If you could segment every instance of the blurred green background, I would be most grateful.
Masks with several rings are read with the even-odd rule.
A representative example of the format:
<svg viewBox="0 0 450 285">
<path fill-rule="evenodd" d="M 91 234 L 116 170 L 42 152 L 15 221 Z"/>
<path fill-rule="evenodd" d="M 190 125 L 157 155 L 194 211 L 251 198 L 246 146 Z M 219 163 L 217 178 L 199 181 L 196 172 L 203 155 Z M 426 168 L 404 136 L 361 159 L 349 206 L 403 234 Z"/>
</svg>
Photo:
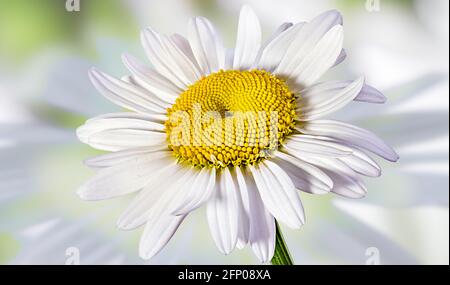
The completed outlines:
<svg viewBox="0 0 450 285">
<path fill-rule="evenodd" d="M 361 200 L 347 200 L 333 196 L 302 195 L 307 215 L 307 224 L 299 231 L 284 230 L 296 264 L 365 264 L 372 254 L 370 248 L 378 249 L 381 264 L 448 264 L 449 222 L 448 201 L 448 104 L 449 96 L 448 63 L 448 0 L 391 1 L 385 0 L 319 0 L 315 1 L 295 0 L 165 0 L 82 0 L 79 12 L 67 12 L 65 0 L 0 0 L 0 264 L 69 264 L 74 248 L 79 250 L 80 264 L 224 264 L 257 262 L 248 249 L 223 256 L 216 250 L 209 233 L 202 208 L 190 216 L 166 248 L 151 261 L 140 260 L 137 253 L 140 231 L 122 232 L 115 229 L 115 220 L 129 201 L 129 197 L 99 202 L 81 202 L 75 194 L 76 187 L 93 174 L 82 164 L 82 160 L 97 153 L 76 140 L 74 129 L 89 117 L 118 109 L 94 91 L 87 77 L 87 71 L 92 65 L 118 77 L 127 73 L 120 60 L 122 52 L 129 52 L 145 60 L 144 53 L 139 44 L 139 31 L 150 25 L 159 32 L 185 34 L 187 22 L 191 16 L 202 15 L 208 17 L 222 33 L 228 47 L 234 44 L 239 8 L 246 3 L 252 6 L 260 18 L 266 37 L 282 22 L 307 20 L 328 9 L 338 9 L 343 13 L 345 21 L 347 60 L 331 72 L 330 77 L 347 79 L 363 73 L 370 84 L 382 90 L 389 99 L 385 106 L 372 106 L 356 103 L 335 116 L 373 130 L 396 148 L 402 158 L 397 165 L 380 161 L 385 173 L 380 179 L 367 180 L 369 195 Z"/>
</svg>

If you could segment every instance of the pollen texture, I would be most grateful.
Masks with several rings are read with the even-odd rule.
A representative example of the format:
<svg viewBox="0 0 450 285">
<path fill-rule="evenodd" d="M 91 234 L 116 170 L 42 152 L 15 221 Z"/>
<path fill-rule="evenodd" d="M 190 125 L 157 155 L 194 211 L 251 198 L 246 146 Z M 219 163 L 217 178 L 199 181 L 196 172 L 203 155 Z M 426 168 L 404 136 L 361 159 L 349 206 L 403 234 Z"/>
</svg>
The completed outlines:
<svg viewBox="0 0 450 285">
<path fill-rule="evenodd" d="M 265 71 L 261 70 L 242 71 L 228 70 L 211 74 L 199 80 L 177 97 L 175 104 L 168 109 L 168 118 L 165 124 L 167 136 L 168 145 L 178 159 L 199 167 L 212 166 L 219 168 L 255 164 L 265 158 L 292 132 L 295 122 L 295 97 L 284 81 Z"/>
</svg>

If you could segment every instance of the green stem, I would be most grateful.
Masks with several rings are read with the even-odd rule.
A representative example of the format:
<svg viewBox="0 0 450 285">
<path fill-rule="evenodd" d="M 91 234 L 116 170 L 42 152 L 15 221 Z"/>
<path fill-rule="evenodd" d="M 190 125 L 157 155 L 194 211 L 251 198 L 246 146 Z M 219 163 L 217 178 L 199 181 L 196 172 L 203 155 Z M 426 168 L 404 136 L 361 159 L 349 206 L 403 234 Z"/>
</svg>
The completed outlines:
<svg viewBox="0 0 450 285">
<path fill-rule="evenodd" d="M 293 265 L 293 262 L 290 254 L 286 244 L 279 226 L 278 222 L 275 222 L 276 226 L 276 239 L 275 250 L 274 255 L 271 261 L 272 266 L 273 265 Z"/>
</svg>

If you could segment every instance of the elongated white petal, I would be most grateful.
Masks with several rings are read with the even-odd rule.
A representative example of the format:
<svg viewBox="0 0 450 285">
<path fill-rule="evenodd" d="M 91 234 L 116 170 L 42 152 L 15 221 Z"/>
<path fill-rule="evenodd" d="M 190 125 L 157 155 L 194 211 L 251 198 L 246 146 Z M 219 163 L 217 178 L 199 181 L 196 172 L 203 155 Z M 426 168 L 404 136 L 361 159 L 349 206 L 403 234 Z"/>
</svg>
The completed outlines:
<svg viewBox="0 0 450 285">
<path fill-rule="evenodd" d="M 162 212 L 159 216 L 146 224 L 145 228 L 140 241 L 139 252 L 140 257 L 144 259 L 150 259 L 162 250 L 164 246 L 168 243 L 184 219 L 186 215 L 178 216 L 173 216 Z"/>
<path fill-rule="evenodd" d="M 213 240 L 220 251 L 225 254 L 229 254 L 236 246 L 238 235 L 239 212 L 238 197 L 238 193 L 228 168 L 224 168 L 220 174 L 220 182 L 214 193 L 214 194 L 207 204 L 207 217 L 210 230 Z"/>
<path fill-rule="evenodd" d="M 180 69 L 175 60 L 167 52 L 162 44 L 160 35 L 151 29 L 147 27 L 141 34 L 141 41 L 145 51 L 149 60 L 157 71 L 165 77 L 171 80 L 174 84 L 180 88 L 185 89 L 190 83 L 183 73 Z"/>
<path fill-rule="evenodd" d="M 173 216 L 168 213 L 169 206 L 181 191 L 179 187 L 184 185 L 185 182 L 191 179 L 190 174 L 192 173 L 186 172 L 189 174 L 183 176 L 180 180 L 176 181 L 167 187 L 153 205 L 147 205 L 150 209 L 150 211 L 146 211 L 146 214 L 141 216 L 143 218 L 147 220 L 143 235 L 142 235 L 139 248 L 140 256 L 145 259 L 149 259 L 159 252 L 168 242 L 176 231 L 186 215 Z"/>
<path fill-rule="evenodd" d="M 144 156 L 149 153 L 164 151 L 168 151 L 167 146 L 162 145 L 160 146 L 135 148 L 131 149 L 114 152 L 101 155 L 86 159 L 84 162 L 88 167 L 99 169 L 113 166 L 117 165 L 126 161 L 138 159 L 139 156 Z"/>
<path fill-rule="evenodd" d="M 250 166 L 250 168 L 262 199 L 269 212 L 278 220 L 292 228 L 299 228 L 304 222 L 304 210 L 294 185 L 286 173 L 278 166 L 274 163 L 269 161 L 265 161 L 256 166 Z"/>
<path fill-rule="evenodd" d="M 305 23 L 301 22 L 287 28 L 282 32 L 275 37 L 267 46 L 262 49 L 260 58 L 255 66 L 259 69 L 263 69 L 267 71 L 272 72 L 277 68 L 291 44 L 294 40 L 299 32 L 302 28 Z"/>
<path fill-rule="evenodd" d="M 123 195 L 137 191 L 146 186 L 155 174 L 159 168 L 164 168 L 171 164 L 174 160 L 171 153 L 167 151 L 158 151 L 160 152 L 147 153 L 136 156 L 132 160 L 128 160 L 111 167 L 99 170 L 96 175 L 82 185 L 77 192 L 80 197 L 85 200 L 98 200 L 107 199 Z"/>
<path fill-rule="evenodd" d="M 184 54 L 184 55 L 188 57 L 190 61 L 200 73 L 200 68 L 193 52 L 190 44 L 188 40 L 184 37 L 178 34 L 174 34 L 170 36 L 170 38 L 174 43 Z"/>
<path fill-rule="evenodd" d="M 273 217 L 265 207 L 254 180 L 249 172 L 246 172 L 243 177 L 245 181 L 246 188 L 248 195 L 248 204 L 247 208 L 249 219 L 249 242 L 252 249 L 257 258 L 263 263 L 267 262 L 272 259 L 275 247 L 275 237 L 276 233 L 275 226 L 275 221 Z"/>
<path fill-rule="evenodd" d="M 240 167 L 236 167 L 232 173 L 233 179 L 237 188 L 239 193 L 239 197 L 238 201 L 239 205 L 239 214 L 240 220 L 239 218 L 238 238 L 237 247 L 240 249 L 244 248 L 247 244 L 249 240 L 250 223 L 250 219 L 249 217 L 250 213 L 249 196 L 246 182 L 243 174 Z"/>
<path fill-rule="evenodd" d="M 163 46 L 167 52 L 174 60 L 179 69 L 183 73 L 183 77 L 187 79 L 189 84 L 190 85 L 194 83 L 201 78 L 201 73 L 196 63 L 192 62 L 190 58 L 186 55 L 170 37 L 166 36 L 161 36 L 161 41 Z"/>
<path fill-rule="evenodd" d="M 342 49 L 344 35 L 342 26 L 338 25 L 329 30 L 317 44 L 311 52 L 305 56 L 293 70 L 289 73 L 282 73 L 277 71 L 276 74 L 279 74 L 288 78 L 288 84 L 293 83 L 297 86 L 308 86 L 314 83 L 329 69 L 334 65 Z"/>
<path fill-rule="evenodd" d="M 300 127 L 302 132 L 308 134 L 322 136 L 326 136 L 340 141 L 346 144 L 358 147 L 372 152 L 390 161 L 397 161 L 399 157 L 394 150 L 381 139 L 371 132 L 356 126 L 338 121 L 328 120 L 318 120 L 309 122 Z"/>
<path fill-rule="evenodd" d="M 325 158 L 311 157 L 304 157 L 304 160 L 308 162 L 316 165 L 320 167 L 333 181 L 333 185 L 332 192 L 349 198 L 361 198 L 365 196 L 367 192 L 367 189 L 362 181 L 353 170 L 340 161 L 336 159 Z"/>
<path fill-rule="evenodd" d="M 164 145 L 165 139 L 164 126 L 163 124 L 151 121 L 152 117 L 138 114 L 131 116 L 126 113 L 116 113 L 118 114 L 107 116 L 102 116 L 91 119 L 77 129 L 77 135 L 80 141 L 90 145 L 95 148 L 103 150 L 114 151 L 122 150 L 137 147 L 142 147 L 147 146 L 152 147 Z"/>
<path fill-rule="evenodd" d="M 169 212 L 174 215 L 181 215 L 186 214 L 196 209 L 201 206 L 210 199 L 212 195 L 215 188 L 216 180 L 216 169 L 214 168 L 210 169 L 205 166 L 197 175 L 192 185 L 187 185 L 186 189 L 183 190 L 176 201 L 174 201 Z"/>
<path fill-rule="evenodd" d="M 165 108 L 169 106 L 163 106 L 161 103 L 154 100 L 149 96 L 137 90 L 137 86 L 132 85 L 118 79 L 112 77 L 95 69 L 91 69 L 89 76 L 93 84 L 100 93 L 112 102 L 122 107 L 142 113 L 165 113 Z"/>
<path fill-rule="evenodd" d="M 275 160 L 275 162 L 279 164 L 281 168 L 286 171 L 293 181 L 296 188 L 305 192 L 316 194 L 324 194 L 329 193 L 333 186 L 333 182 L 330 177 L 318 168 L 310 164 L 305 162 L 299 158 L 292 156 L 288 153 L 276 152 L 275 155 L 280 161 Z"/>
<path fill-rule="evenodd" d="M 301 92 L 301 100 L 298 105 L 297 109 L 299 114 L 299 121 L 308 121 L 315 120 L 338 110 L 346 105 L 353 100 L 360 92 L 364 84 L 364 78 L 360 77 L 342 89 L 330 89 L 330 85 L 317 84 L 309 87 Z"/>
<path fill-rule="evenodd" d="M 379 165 L 371 158 L 363 152 L 358 150 L 353 150 L 352 155 L 338 158 L 339 160 L 343 162 L 351 168 L 356 172 L 363 175 L 373 177 L 377 177 L 381 175 L 381 169 Z"/>
<path fill-rule="evenodd" d="M 299 154 L 297 155 L 306 154 L 311 154 L 321 156 L 339 157 L 346 156 L 352 154 L 352 149 L 342 144 L 320 138 L 302 134 L 300 135 L 292 135 L 287 139 L 283 145 L 292 152 Z"/>
<path fill-rule="evenodd" d="M 129 230 L 140 226 L 147 222 L 153 216 L 159 213 L 163 207 L 167 215 L 170 215 L 168 208 L 175 194 L 181 192 L 183 186 L 188 185 L 195 175 L 194 169 L 185 167 L 178 165 L 176 162 L 158 170 L 155 175 L 148 183 L 144 189 L 135 197 L 127 208 L 118 219 L 117 223 L 117 227 L 124 230 Z"/>
<path fill-rule="evenodd" d="M 285 31 L 293 26 L 293 24 L 289 22 L 287 22 L 280 25 L 269 38 L 262 43 L 255 60 L 255 68 L 260 63 L 261 57 L 263 52 L 270 43 L 272 42 Z"/>
<path fill-rule="evenodd" d="M 342 17 L 339 12 L 332 10 L 334 11 L 328 11 L 318 16 L 308 23 L 303 26 L 295 36 L 294 40 L 289 45 L 287 49 L 283 51 L 284 55 L 275 72 L 276 74 L 288 77 L 300 66 L 303 66 L 306 58 L 314 53 L 317 45 L 322 39 L 322 46 L 329 45 L 334 43 L 332 42 L 328 41 L 336 35 L 337 30 L 332 33 L 328 33 L 334 27 L 338 25 L 342 25 Z M 323 39 L 327 33 L 329 40 L 323 42 Z"/>
<path fill-rule="evenodd" d="M 165 114 L 143 114 L 131 112 L 116 112 L 114 113 L 108 113 L 97 116 L 87 120 L 86 122 L 89 123 L 98 119 L 123 119 L 121 118 L 140 120 L 148 121 L 158 123 L 163 125 L 168 118 Z"/>
<path fill-rule="evenodd" d="M 309 94 L 311 96 L 312 104 L 320 102 L 324 100 L 328 97 L 334 96 L 334 94 L 337 94 L 343 90 L 351 84 L 352 84 L 352 81 L 345 80 L 343 81 L 330 81 L 318 83 L 310 87 L 305 90 L 300 91 L 300 96 L 298 100 L 301 104 L 303 93 Z M 358 94 L 353 100 L 357 101 L 382 104 L 386 101 L 386 97 L 379 91 L 373 87 L 366 84 L 364 84 L 362 88 Z M 313 93 L 312 95 L 309 93 Z"/>
<path fill-rule="evenodd" d="M 125 66 L 129 69 L 132 74 L 132 80 L 134 81 L 142 87 L 152 92 L 162 100 L 169 103 L 173 104 L 177 96 L 183 92 L 183 90 L 177 86 L 171 81 L 156 71 L 140 63 L 137 59 L 132 56 L 127 54 L 122 54 L 122 60 Z"/>
<path fill-rule="evenodd" d="M 248 5 L 244 5 L 240 12 L 239 22 L 238 27 L 236 44 L 234 56 L 233 69 L 240 70 L 244 70 L 250 68 L 254 63 L 257 55 L 260 48 L 261 42 L 261 29 L 258 17 L 257 17 L 252 9 Z"/>
<path fill-rule="evenodd" d="M 202 17 L 196 17 L 190 20 L 188 28 L 188 38 L 194 55 L 202 72 L 203 76 L 215 72 L 224 67 L 225 61 L 225 50 L 222 41 L 210 21 Z"/>
</svg>

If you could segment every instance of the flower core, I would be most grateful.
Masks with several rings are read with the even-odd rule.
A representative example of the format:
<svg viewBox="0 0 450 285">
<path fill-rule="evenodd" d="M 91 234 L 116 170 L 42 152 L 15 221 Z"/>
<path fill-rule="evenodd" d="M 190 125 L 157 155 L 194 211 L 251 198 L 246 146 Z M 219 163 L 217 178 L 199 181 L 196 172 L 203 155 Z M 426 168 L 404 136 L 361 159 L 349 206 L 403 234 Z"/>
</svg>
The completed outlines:
<svg viewBox="0 0 450 285">
<path fill-rule="evenodd" d="M 284 81 L 263 70 L 239 71 L 233 70 L 221 71 L 202 78 L 192 85 L 177 98 L 175 103 L 168 111 L 168 119 L 165 124 L 169 148 L 179 160 L 184 161 L 196 166 L 207 166 L 224 167 L 254 164 L 267 157 L 268 153 L 278 147 L 285 137 L 291 133 L 295 124 L 295 97 Z"/>
</svg>

